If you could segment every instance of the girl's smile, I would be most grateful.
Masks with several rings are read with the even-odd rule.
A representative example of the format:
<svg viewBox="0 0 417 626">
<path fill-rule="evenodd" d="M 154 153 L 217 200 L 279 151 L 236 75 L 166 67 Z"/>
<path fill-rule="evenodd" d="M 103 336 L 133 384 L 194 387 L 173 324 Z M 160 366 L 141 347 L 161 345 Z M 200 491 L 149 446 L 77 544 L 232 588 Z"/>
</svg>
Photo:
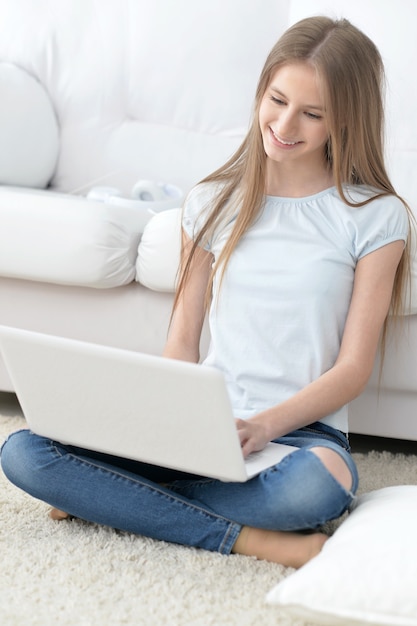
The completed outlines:
<svg viewBox="0 0 417 626">
<path fill-rule="evenodd" d="M 290 149 L 298 145 L 303 142 L 288 140 L 286 140 L 276 135 L 276 133 L 270 127 L 270 131 L 272 134 L 272 142 L 275 142 L 278 147 L 282 149 Z"/>
</svg>

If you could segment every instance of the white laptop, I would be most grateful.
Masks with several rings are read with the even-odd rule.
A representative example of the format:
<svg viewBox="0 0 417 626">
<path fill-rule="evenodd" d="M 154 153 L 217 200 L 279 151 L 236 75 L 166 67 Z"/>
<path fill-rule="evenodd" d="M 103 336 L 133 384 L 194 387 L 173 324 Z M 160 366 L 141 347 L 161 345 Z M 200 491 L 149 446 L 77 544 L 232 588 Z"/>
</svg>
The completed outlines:
<svg viewBox="0 0 417 626">
<path fill-rule="evenodd" d="M 225 481 L 244 482 L 298 448 L 271 443 L 263 450 L 244 460 L 223 375 L 216 369 L 186 362 L 7 327 L 0 325 L 0 349 L 28 425 L 33 432 L 64 443 Z"/>
</svg>

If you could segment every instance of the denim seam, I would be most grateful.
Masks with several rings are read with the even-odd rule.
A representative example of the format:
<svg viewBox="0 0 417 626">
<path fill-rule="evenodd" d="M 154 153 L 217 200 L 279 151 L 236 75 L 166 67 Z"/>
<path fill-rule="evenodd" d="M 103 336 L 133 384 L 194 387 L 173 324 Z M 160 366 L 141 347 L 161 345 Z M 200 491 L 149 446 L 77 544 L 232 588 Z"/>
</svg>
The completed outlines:
<svg viewBox="0 0 417 626">
<path fill-rule="evenodd" d="M 345 442 L 342 439 L 320 430 L 309 427 L 305 428 L 306 432 L 309 432 L 318 435 L 320 439 L 324 439 L 342 447 L 345 451 L 350 452 L 350 445 L 346 446 Z"/>
<path fill-rule="evenodd" d="M 242 528 L 242 526 L 235 522 L 230 522 L 230 523 L 223 540 L 220 546 L 218 551 L 223 554 L 230 554 L 235 543 Z"/>
<path fill-rule="evenodd" d="M 1 453 L 5 445 L 12 436 L 18 433 L 23 432 L 28 430 L 30 429 L 25 428 L 21 428 L 20 430 L 14 431 L 7 436 L 7 437 L 3 442 L 0 449 L 0 455 L 1 457 Z"/>
</svg>

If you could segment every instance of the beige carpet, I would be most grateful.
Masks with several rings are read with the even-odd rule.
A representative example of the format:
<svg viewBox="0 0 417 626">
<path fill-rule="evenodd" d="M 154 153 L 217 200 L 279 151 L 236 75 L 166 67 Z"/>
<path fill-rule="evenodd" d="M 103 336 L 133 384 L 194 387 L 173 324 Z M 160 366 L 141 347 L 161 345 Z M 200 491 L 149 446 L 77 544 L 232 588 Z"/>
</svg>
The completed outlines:
<svg viewBox="0 0 417 626">
<path fill-rule="evenodd" d="M 75 520 L 58 523 L 48 519 L 48 506 L 31 498 L 11 485 L 0 471 L 0 548 L 1 552 L 0 579 L 0 623 L 4 626 L 48 626 L 53 624 L 79 626 L 133 625 L 138 626 L 221 626 L 225 625 L 248 626 L 304 626 L 304 623 L 284 618 L 277 609 L 264 604 L 265 594 L 282 578 L 291 575 L 292 570 L 241 556 L 225 556 L 163 543 Z M 361 492 L 398 484 L 417 484 L 417 457 L 372 452 L 368 454 L 355 454 L 361 477 Z M 10 432 L 24 426 L 24 420 L 10 409 L 9 416 L 0 416 L 0 441 Z"/>
</svg>

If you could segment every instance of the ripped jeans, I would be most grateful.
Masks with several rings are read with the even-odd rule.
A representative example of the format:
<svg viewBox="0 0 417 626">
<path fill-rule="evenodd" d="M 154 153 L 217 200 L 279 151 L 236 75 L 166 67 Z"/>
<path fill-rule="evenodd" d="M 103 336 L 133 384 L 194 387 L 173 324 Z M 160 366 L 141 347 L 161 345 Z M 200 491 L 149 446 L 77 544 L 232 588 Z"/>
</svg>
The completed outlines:
<svg viewBox="0 0 417 626">
<path fill-rule="evenodd" d="M 197 547 L 226 554 L 230 553 L 242 527 L 247 526 L 273 530 L 295 531 L 319 528 L 324 523 L 343 514 L 352 503 L 358 484 L 358 472 L 350 454 L 348 440 L 343 433 L 316 421 L 310 426 L 295 431 L 276 441 L 301 448 L 246 483 L 231 483 L 200 477 L 58 443 L 25 430 L 11 434 L 1 448 L 1 463 L 4 473 L 13 484 L 35 497 L 78 518 L 161 540 Z M 352 490 L 347 492 L 309 448 L 321 446 L 337 451 L 348 465 L 352 475 Z"/>
</svg>

